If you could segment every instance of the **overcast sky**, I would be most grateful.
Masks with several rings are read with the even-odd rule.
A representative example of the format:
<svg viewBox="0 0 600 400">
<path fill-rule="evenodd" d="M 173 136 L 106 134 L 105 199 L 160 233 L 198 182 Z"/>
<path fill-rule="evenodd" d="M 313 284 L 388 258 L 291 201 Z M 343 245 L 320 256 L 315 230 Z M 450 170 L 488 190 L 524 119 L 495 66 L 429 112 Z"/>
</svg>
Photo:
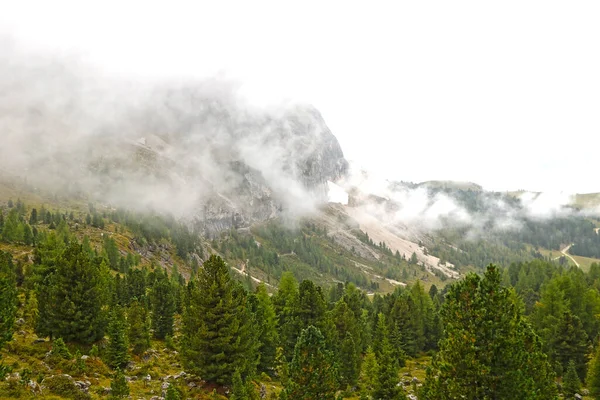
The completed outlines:
<svg viewBox="0 0 600 400">
<path fill-rule="evenodd" d="M 241 81 L 243 94 L 258 104 L 272 104 L 287 99 L 315 104 L 340 142 L 347 157 L 390 178 L 414 181 L 441 179 L 474 181 L 496 190 L 521 189 L 578 192 L 600 192 L 599 162 L 600 147 L 600 1 L 348 1 L 159 1 L 0 1 L 0 33 L 8 33 L 29 49 L 75 54 L 111 74 L 142 79 L 224 76 Z"/>
</svg>

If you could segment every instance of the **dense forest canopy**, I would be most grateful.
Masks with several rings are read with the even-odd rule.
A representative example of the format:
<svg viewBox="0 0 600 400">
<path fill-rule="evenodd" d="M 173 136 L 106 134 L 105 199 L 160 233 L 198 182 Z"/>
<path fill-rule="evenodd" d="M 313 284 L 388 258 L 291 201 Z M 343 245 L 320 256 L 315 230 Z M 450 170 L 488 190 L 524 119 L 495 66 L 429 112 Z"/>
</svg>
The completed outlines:
<svg viewBox="0 0 600 400">
<path fill-rule="evenodd" d="M 543 258 L 530 257 L 518 262 L 518 250 L 500 266 L 489 265 L 480 275 L 468 272 L 464 278 L 438 286 L 417 279 L 382 295 L 359 288 L 367 283 L 349 272 L 353 258 L 342 261 L 322 246 L 334 246 L 322 227 L 309 223 L 294 231 L 275 225 L 258 226 L 250 235 L 232 231 L 212 241 L 210 257 L 204 258 L 206 247 L 185 227 L 171 219 L 117 211 L 101 213 L 91 206 L 89 215 L 30 208 L 19 200 L 2 212 L 2 242 L 5 249 L 0 254 L 2 377 L 0 392 L 5 397 L 53 396 L 68 398 L 120 398 L 132 393 L 147 397 L 152 391 L 166 398 L 215 398 L 256 399 L 265 397 L 286 399 L 347 398 L 399 399 L 415 396 L 426 399 L 483 398 L 555 399 L 561 392 L 568 397 L 584 389 L 593 396 L 600 395 L 597 342 L 600 329 L 600 264 L 592 264 L 587 272 Z M 537 221 L 520 236 L 545 241 L 551 227 L 574 239 L 591 227 L 586 220 L 557 221 L 540 230 Z M 119 234 L 130 234 L 143 246 L 173 246 L 172 264 L 144 258 L 136 249 L 124 249 Z M 242 260 L 271 271 L 272 283 L 259 283 L 236 272 L 226 259 Z M 341 278 L 339 283 L 325 284 L 309 273 L 299 281 L 285 254 L 293 254 L 298 263 Z M 384 244 L 374 244 L 366 235 L 363 239 L 386 256 L 384 268 L 403 270 L 413 262 L 399 257 Z M 31 259 L 19 257 L 16 249 L 31 249 Z M 119 235 L 94 235 L 102 227 Z M 170 365 L 181 366 L 176 374 Z"/>
</svg>

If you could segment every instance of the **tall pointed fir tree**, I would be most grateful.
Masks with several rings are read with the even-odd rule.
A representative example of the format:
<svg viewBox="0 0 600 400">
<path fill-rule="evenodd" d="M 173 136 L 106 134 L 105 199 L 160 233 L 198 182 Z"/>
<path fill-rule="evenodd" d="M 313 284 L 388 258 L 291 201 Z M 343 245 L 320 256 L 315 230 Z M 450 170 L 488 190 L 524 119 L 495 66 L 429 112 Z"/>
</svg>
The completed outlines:
<svg viewBox="0 0 600 400">
<path fill-rule="evenodd" d="M 100 266 L 91 260 L 89 254 L 83 251 L 81 245 L 74 241 L 60 254 L 40 285 L 38 294 L 39 308 L 38 324 L 36 330 L 39 336 L 61 337 L 67 342 L 77 342 L 89 344 L 103 337 L 105 316 L 102 310 L 106 296 L 103 277 Z"/>
<path fill-rule="evenodd" d="M 130 393 L 129 385 L 124 374 L 121 369 L 117 369 L 111 381 L 111 392 L 110 399 L 120 399 L 128 397 Z"/>
<path fill-rule="evenodd" d="M 318 328 L 311 325 L 302 331 L 294 350 L 294 355 L 288 370 L 288 378 L 284 385 L 283 398 L 290 400 L 310 400 L 314 399 L 331 400 L 335 399 L 335 394 L 339 386 L 337 366 L 334 361 L 333 353 L 327 347 L 325 339 Z"/>
<path fill-rule="evenodd" d="M 165 271 L 160 268 L 156 270 L 156 278 L 152 286 L 149 297 L 152 309 L 152 316 L 151 323 L 154 338 L 159 339 L 165 339 L 166 336 L 173 336 L 174 315 L 176 310 L 176 301 L 173 288 L 172 283 Z"/>
<path fill-rule="evenodd" d="M 12 260 L 12 256 L 8 253 L 0 251 L 0 350 L 4 344 L 12 339 L 15 317 L 17 309 L 17 300 L 16 277 Z"/>
<path fill-rule="evenodd" d="M 258 371 L 272 374 L 274 370 L 277 346 L 279 339 L 277 328 L 277 319 L 273 305 L 269 296 L 265 285 L 262 283 L 256 288 L 256 293 L 252 298 L 252 308 L 257 324 L 256 329 L 258 334 L 258 338 L 260 359 L 258 366 Z"/>
<path fill-rule="evenodd" d="M 377 368 L 375 381 L 374 383 L 373 398 L 377 400 L 402 400 L 407 398 L 402 388 L 398 386 L 399 380 L 399 375 L 398 364 L 394 359 L 391 344 L 390 346 L 387 324 L 384 316 L 381 312 L 378 316 L 378 320 L 376 329 L 378 333 L 377 337 L 381 338 L 380 348 L 377 354 Z"/>
<path fill-rule="evenodd" d="M 109 340 L 106 352 L 107 364 L 113 368 L 124 368 L 129 360 L 128 348 L 129 346 L 127 334 L 127 323 L 124 312 L 121 306 L 116 305 L 111 310 L 107 332 Z"/>
<path fill-rule="evenodd" d="M 132 348 L 132 352 L 137 355 L 140 355 L 150 348 L 150 327 L 148 313 L 145 303 L 141 302 L 134 298 L 129 307 L 127 316 L 128 324 L 128 334 L 129 342 Z"/>
<path fill-rule="evenodd" d="M 597 342 L 595 350 L 592 357 L 589 362 L 588 366 L 586 382 L 588 388 L 592 397 L 596 400 L 600 400 L 600 346 Z"/>
<path fill-rule="evenodd" d="M 188 284 L 188 296 L 183 317 L 183 334 L 181 350 L 182 361 L 186 370 L 199 376 L 209 382 L 230 386 L 235 371 L 239 370 L 242 379 L 246 379 L 255 372 L 258 359 L 256 334 L 253 330 L 254 324 L 246 294 L 241 285 L 231 279 L 228 267 L 220 257 L 212 255 L 199 270 L 196 280 Z"/>
<path fill-rule="evenodd" d="M 576 394 L 580 391 L 581 387 L 581 382 L 579 378 L 577 370 L 576 365 L 574 361 L 570 360 L 567 365 L 566 373 L 564 374 L 562 383 L 563 393 L 566 399 L 574 399 Z"/>
<path fill-rule="evenodd" d="M 497 267 L 490 265 L 483 278 L 475 274 L 469 274 L 463 280 L 452 285 L 447 293 L 441 313 L 445 328 L 444 336 L 440 343 L 440 349 L 427 372 L 427 378 L 421 394 L 418 398 L 441 400 L 461 398 L 487 398 L 508 399 L 512 398 L 544 400 L 556 398 L 556 386 L 553 373 L 546 356 L 541 350 L 541 344 L 531 327 L 521 314 L 521 308 L 513 291 L 500 285 L 500 273 Z"/>
</svg>

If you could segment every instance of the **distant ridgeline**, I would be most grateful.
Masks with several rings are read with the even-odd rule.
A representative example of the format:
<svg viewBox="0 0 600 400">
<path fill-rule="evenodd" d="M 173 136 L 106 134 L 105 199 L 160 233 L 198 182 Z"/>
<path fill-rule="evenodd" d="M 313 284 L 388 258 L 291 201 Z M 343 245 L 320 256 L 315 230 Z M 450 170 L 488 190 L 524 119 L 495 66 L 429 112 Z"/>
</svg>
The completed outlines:
<svg viewBox="0 0 600 400">
<path fill-rule="evenodd" d="M 588 216 L 576 205 L 567 205 L 554 214 L 536 215 L 517 197 L 508 194 L 475 190 L 438 188 L 428 188 L 431 199 L 440 193 L 452 199 L 469 213 L 469 222 L 456 223 L 451 217 L 447 219 L 441 218 L 443 227 L 430 236 L 429 246 L 431 253 L 458 266 L 472 265 L 482 268 L 492 262 L 504 265 L 534 258 L 544 258 L 543 250 L 553 251 L 557 259 L 561 254 L 561 250 L 570 245 L 569 254 L 600 259 L 600 236 L 597 229 L 600 221 L 597 216 Z"/>
</svg>

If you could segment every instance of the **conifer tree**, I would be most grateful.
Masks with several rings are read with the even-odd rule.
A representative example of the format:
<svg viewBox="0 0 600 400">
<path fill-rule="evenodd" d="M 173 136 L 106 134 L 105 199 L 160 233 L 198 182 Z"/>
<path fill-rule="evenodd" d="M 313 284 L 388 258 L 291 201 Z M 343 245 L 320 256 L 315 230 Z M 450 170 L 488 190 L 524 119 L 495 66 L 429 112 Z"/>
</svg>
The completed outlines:
<svg viewBox="0 0 600 400">
<path fill-rule="evenodd" d="M 277 293 L 273 295 L 272 300 L 278 320 L 280 343 L 284 350 L 284 358 L 291 360 L 298 333 L 296 329 L 296 319 L 294 312 L 298 298 L 298 283 L 291 272 L 287 271 L 281 277 Z"/>
<path fill-rule="evenodd" d="M 119 260 L 120 256 L 118 248 L 116 242 L 113 238 L 106 235 L 103 244 L 103 248 L 105 256 L 108 261 L 110 268 L 116 271 L 120 270 L 119 269 Z"/>
<path fill-rule="evenodd" d="M 364 359 L 362 363 L 360 377 L 360 385 L 361 395 L 366 396 L 371 396 L 374 390 L 376 385 L 377 375 L 379 367 L 377 363 L 376 355 L 371 347 L 369 347 L 366 352 Z"/>
<path fill-rule="evenodd" d="M 573 362 L 576 368 L 578 374 L 581 378 L 585 377 L 586 366 L 587 362 L 588 344 L 587 335 L 584 330 L 580 319 L 572 314 L 568 309 L 563 314 L 555 328 L 552 337 L 548 339 L 547 345 L 551 358 L 560 365 L 560 370 L 566 371 L 569 363 Z"/>
<path fill-rule="evenodd" d="M 327 349 L 325 338 L 315 326 L 310 326 L 303 330 L 294 349 L 294 356 L 289 366 L 288 378 L 284 388 L 285 396 L 288 399 L 308 400 L 313 399 L 331 400 L 335 399 L 335 394 L 338 388 L 337 367 L 334 361 L 332 352 Z"/>
<path fill-rule="evenodd" d="M 173 332 L 174 315 L 176 310 L 175 298 L 171 282 L 164 270 L 159 269 L 156 274 L 156 279 L 153 285 L 149 296 L 152 308 L 152 326 L 154 339 L 163 339 L 167 336 L 172 336 Z"/>
<path fill-rule="evenodd" d="M 388 337 L 387 324 L 384 316 L 381 312 L 378 316 L 377 329 L 378 335 L 381 339 L 380 349 L 377 355 L 377 364 L 378 366 L 374 386 L 373 395 L 374 399 L 389 400 L 397 400 L 406 399 L 403 389 L 397 385 L 399 381 L 398 364 L 394 361 L 391 346 Z"/>
<path fill-rule="evenodd" d="M 128 312 L 128 326 L 129 324 L 128 334 L 129 342 L 132 347 L 132 352 L 137 355 L 140 355 L 150 348 L 150 327 L 147 309 L 143 303 L 136 299 L 131 302 Z"/>
<path fill-rule="evenodd" d="M 258 360 L 256 335 L 253 330 L 254 324 L 244 289 L 236 282 L 231 279 L 228 267 L 220 257 L 213 255 L 203 265 L 199 271 L 196 281 L 188 284 L 188 297 L 183 318 L 182 358 L 185 368 L 190 372 L 196 374 L 209 382 L 226 385 L 231 384 L 234 372 L 238 370 L 244 380 L 254 373 Z"/>
<path fill-rule="evenodd" d="M 8 253 L 0 251 L 0 350 L 5 343 L 11 340 L 14 329 L 14 324 L 17 307 L 17 298 L 16 277 L 12 260 L 12 256 Z"/>
<path fill-rule="evenodd" d="M 62 338 L 57 338 L 53 341 L 52 345 L 51 356 L 57 359 L 63 359 L 68 360 L 72 358 L 72 356 L 70 352 Z"/>
<path fill-rule="evenodd" d="M 124 398 L 129 396 L 130 392 L 129 386 L 124 374 L 121 369 L 117 369 L 111 382 L 111 399 L 119 399 Z"/>
<path fill-rule="evenodd" d="M 41 336 L 62 337 L 67 343 L 72 341 L 89 344 L 99 339 L 104 335 L 103 329 L 105 317 L 102 311 L 106 294 L 100 267 L 92 261 L 87 253 L 83 251 L 80 244 L 73 242 L 57 257 L 55 265 L 51 267 L 39 288 L 38 298 L 40 306 L 36 332 Z"/>
<path fill-rule="evenodd" d="M 177 389 L 173 384 L 169 384 L 169 385 L 166 392 L 165 399 L 163 400 L 181 400 L 181 397 L 178 390 Z"/>
<path fill-rule="evenodd" d="M 354 338 L 360 339 L 359 326 L 354 313 L 350 308 L 346 302 L 342 299 L 335 304 L 334 308 L 331 312 L 331 319 L 335 327 L 333 342 L 333 348 L 339 361 L 339 365 L 340 381 L 343 386 L 354 386 L 357 382 L 360 371 L 361 351 L 361 346 Z"/>
<path fill-rule="evenodd" d="M 449 290 L 441 312 L 445 328 L 444 336 L 440 343 L 440 350 L 434 358 L 432 365 L 428 370 L 426 382 L 419 398 L 441 400 L 461 398 L 485 398 L 554 399 L 556 395 L 556 387 L 551 369 L 537 336 L 521 314 L 521 309 L 514 292 L 500 285 L 501 278 L 497 267 L 490 265 L 483 278 L 473 274 L 466 275 L 465 279 L 452 285 Z"/>
<path fill-rule="evenodd" d="M 30 215 L 29 223 L 30 225 L 34 225 L 37 224 L 38 220 L 38 216 L 37 209 L 35 208 L 33 208 Z"/>
<path fill-rule="evenodd" d="M 578 375 L 575 363 L 571 359 L 568 364 L 566 372 L 563 378 L 563 393 L 566 399 L 573 399 L 576 393 L 580 392 L 581 386 L 581 382 Z"/>
<path fill-rule="evenodd" d="M 232 394 L 229 400 L 251 400 L 250 396 L 247 389 L 247 385 L 243 381 L 239 372 L 237 369 L 233 375 L 232 382 Z"/>
<path fill-rule="evenodd" d="M 108 365 L 113 368 L 124 368 L 129 360 L 128 347 L 129 347 L 127 333 L 127 322 L 125 318 L 125 314 L 121 306 L 115 305 L 111 311 L 107 332 L 109 340 L 106 352 L 107 362 Z"/>
<path fill-rule="evenodd" d="M 260 356 L 258 367 L 258 372 L 272 373 L 275 366 L 275 361 L 277 346 L 279 339 L 277 328 L 277 319 L 273 305 L 269 296 L 265 285 L 262 283 L 258 285 L 254 299 L 253 310 L 257 323 L 258 341 L 259 345 L 258 352 Z"/>
<path fill-rule="evenodd" d="M 588 364 L 586 383 L 592 397 L 597 400 L 600 400 L 600 345 L 597 344 L 593 355 Z"/>
</svg>

